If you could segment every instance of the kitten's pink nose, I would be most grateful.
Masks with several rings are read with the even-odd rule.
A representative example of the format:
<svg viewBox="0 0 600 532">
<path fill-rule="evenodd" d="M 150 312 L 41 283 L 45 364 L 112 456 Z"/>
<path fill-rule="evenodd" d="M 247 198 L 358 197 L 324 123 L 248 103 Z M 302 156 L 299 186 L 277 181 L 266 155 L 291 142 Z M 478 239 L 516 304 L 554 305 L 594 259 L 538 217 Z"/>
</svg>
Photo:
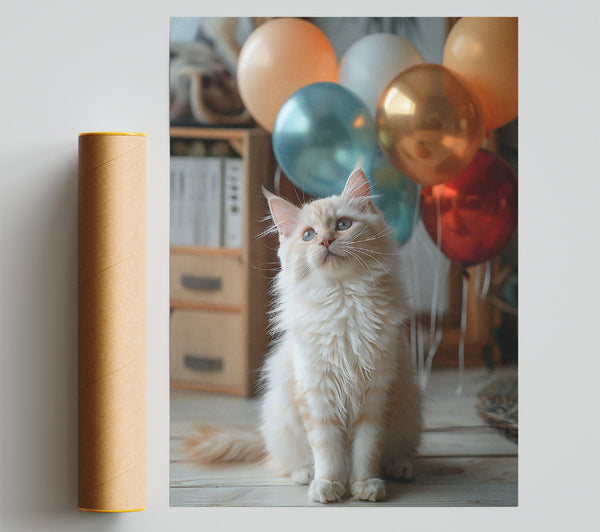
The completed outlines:
<svg viewBox="0 0 600 532">
<path fill-rule="evenodd" d="M 335 239 L 333 238 L 328 238 L 330 239 L 324 238 L 320 243 L 322 246 L 323 244 L 328 251 L 329 249 L 329 248 L 331 244 Z"/>
</svg>

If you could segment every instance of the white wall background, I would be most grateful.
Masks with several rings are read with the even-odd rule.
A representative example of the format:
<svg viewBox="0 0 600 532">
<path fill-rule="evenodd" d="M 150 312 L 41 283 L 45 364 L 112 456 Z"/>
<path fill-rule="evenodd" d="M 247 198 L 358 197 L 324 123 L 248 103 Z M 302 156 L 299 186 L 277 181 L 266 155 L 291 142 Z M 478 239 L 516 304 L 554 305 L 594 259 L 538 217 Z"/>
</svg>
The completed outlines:
<svg viewBox="0 0 600 532">
<path fill-rule="evenodd" d="M 597 93 L 598 7 L 594 1 L 550 2 L 476 2 L 420 2 L 416 14 L 403 3 L 309 2 L 291 6 L 284 14 L 357 15 L 517 15 L 521 16 L 520 223 L 521 376 L 520 509 L 317 509 L 169 508 L 168 359 L 168 48 L 169 16 L 283 14 L 279 2 L 254 2 L 251 9 L 243 2 L 221 1 L 218 12 L 206 13 L 205 3 L 176 0 L 91 2 L 4 0 L 0 8 L 0 312 L 0 412 L 0 529 L 4 531 L 116 531 L 370 529 L 378 522 L 386 529 L 444 530 L 592 530 L 595 523 L 585 516 L 597 503 L 597 396 L 598 318 L 597 235 L 584 229 L 597 231 L 598 166 L 592 164 L 598 149 L 598 104 Z M 76 418 L 77 134 L 95 130 L 134 130 L 148 133 L 148 511 L 119 515 L 77 512 L 77 441 Z M 588 294 L 578 299 L 576 313 L 572 293 Z"/>
</svg>

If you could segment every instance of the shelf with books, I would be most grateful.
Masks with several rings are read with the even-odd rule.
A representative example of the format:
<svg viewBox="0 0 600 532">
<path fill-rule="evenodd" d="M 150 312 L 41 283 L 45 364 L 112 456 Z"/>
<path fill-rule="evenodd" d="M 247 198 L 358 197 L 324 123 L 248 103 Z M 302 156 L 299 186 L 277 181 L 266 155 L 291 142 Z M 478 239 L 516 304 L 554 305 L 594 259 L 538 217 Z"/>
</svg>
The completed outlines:
<svg viewBox="0 0 600 532">
<path fill-rule="evenodd" d="M 260 187 L 272 188 L 275 165 L 269 133 L 259 129 L 171 128 L 171 245 L 170 249 L 171 293 L 171 386 L 248 395 L 253 394 L 255 377 L 267 347 L 267 278 L 263 273 L 275 259 L 273 243 L 257 236 L 265 229 L 261 222 L 266 213 L 266 204 Z M 183 220 L 188 222 L 187 234 L 184 228 Z M 207 166 L 213 169 L 212 178 Z"/>
</svg>

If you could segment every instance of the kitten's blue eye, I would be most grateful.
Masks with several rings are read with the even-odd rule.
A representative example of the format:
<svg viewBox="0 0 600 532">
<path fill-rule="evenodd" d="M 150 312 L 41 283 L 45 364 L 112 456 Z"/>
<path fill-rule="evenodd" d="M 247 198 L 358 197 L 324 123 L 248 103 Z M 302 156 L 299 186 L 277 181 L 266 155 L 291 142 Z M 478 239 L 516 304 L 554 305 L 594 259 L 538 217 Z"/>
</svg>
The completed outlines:
<svg viewBox="0 0 600 532">
<path fill-rule="evenodd" d="M 309 241 L 313 240 L 316 234 L 314 230 L 315 229 L 309 228 L 305 230 L 302 236 L 302 240 L 305 241 Z"/>
<path fill-rule="evenodd" d="M 341 218 L 337 221 L 336 225 L 336 229 L 339 230 L 345 230 L 349 228 L 352 224 L 352 221 L 346 218 Z"/>
</svg>

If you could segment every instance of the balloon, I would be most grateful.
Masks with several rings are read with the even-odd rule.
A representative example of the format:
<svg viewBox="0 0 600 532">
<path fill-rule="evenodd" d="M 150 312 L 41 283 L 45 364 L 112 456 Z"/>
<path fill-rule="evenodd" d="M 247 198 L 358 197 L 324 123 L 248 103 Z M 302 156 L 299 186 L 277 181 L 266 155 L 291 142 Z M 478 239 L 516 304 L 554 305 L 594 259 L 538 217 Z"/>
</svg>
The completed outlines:
<svg viewBox="0 0 600 532">
<path fill-rule="evenodd" d="M 410 42 L 398 35 L 389 33 L 375 33 L 363 37 L 350 46 L 341 59 L 339 67 L 339 83 L 351 90 L 361 98 L 371 113 L 372 117 L 375 117 L 377 103 L 384 88 L 400 72 L 413 65 L 423 63 L 424 60 L 418 51 Z"/>
<path fill-rule="evenodd" d="M 505 246 L 517 226 L 517 178 L 510 166 L 491 152 L 480 149 L 470 166 L 459 176 L 447 183 L 426 187 L 421 192 L 421 215 L 425 228 L 435 243 L 438 239 L 438 222 L 441 229 L 441 251 L 453 261 L 468 266 L 486 261 L 498 254 Z"/>
<path fill-rule="evenodd" d="M 407 242 L 412 234 L 414 226 L 418 219 L 415 220 L 415 208 L 419 200 L 418 185 L 411 180 L 401 175 L 387 160 L 380 150 L 376 150 L 372 172 L 369 176 L 371 185 L 372 195 L 377 196 L 374 200 L 375 206 L 381 210 L 387 223 L 393 231 L 395 240 L 400 246 Z"/>
<path fill-rule="evenodd" d="M 483 119 L 477 98 L 444 66 L 432 64 L 414 65 L 396 76 L 383 91 L 378 103 L 375 123 L 377 138 L 384 154 L 399 171 L 410 179 L 425 185 L 439 184 L 452 179 L 468 166 L 480 146 L 484 131 Z"/>
<path fill-rule="evenodd" d="M 443 56 L 443 65 L 455 72 L 470 85 L 479 98 L 482 106 L 486 129 L 494 129 L 503 125 L 516 118 L 518 114 L 518 19 L 514 17 L 466 17 L 458 20 L 449 33 L 445 44 Z"/>
<path fill-rule="evenodd" d="M 323 32 L 313 24 L 297 18 L 279 18 L 268 21 L 253 31 L 245 42 L 239 54 L 237 70 L 237 82 L 242 101 L 254 119 L 267 130 L 272 131 L 274 122 L 280 107 L 291 94 L 301 87 L 316 82 L 326 81 L 337 82 L 338 72 L 337 59 L 333 47 Z"/>
<path fill-rule="evenodd" d="M 348 177 L 358 161 L 363 157 L 363 170 L 368 176 L 372 169 L 373 156 L 377 145 L 374 133 L 374 126 L 368 110 L 355 94 L 336 83 L 321 82 L 308 85 L 293 93 L 282 106 L 277 116 L 272 133 L 272 140 L 275 157 L 284 172 L 294 184 L 312 196 L 322 197 L 341 192 Z"/>
</svg>

